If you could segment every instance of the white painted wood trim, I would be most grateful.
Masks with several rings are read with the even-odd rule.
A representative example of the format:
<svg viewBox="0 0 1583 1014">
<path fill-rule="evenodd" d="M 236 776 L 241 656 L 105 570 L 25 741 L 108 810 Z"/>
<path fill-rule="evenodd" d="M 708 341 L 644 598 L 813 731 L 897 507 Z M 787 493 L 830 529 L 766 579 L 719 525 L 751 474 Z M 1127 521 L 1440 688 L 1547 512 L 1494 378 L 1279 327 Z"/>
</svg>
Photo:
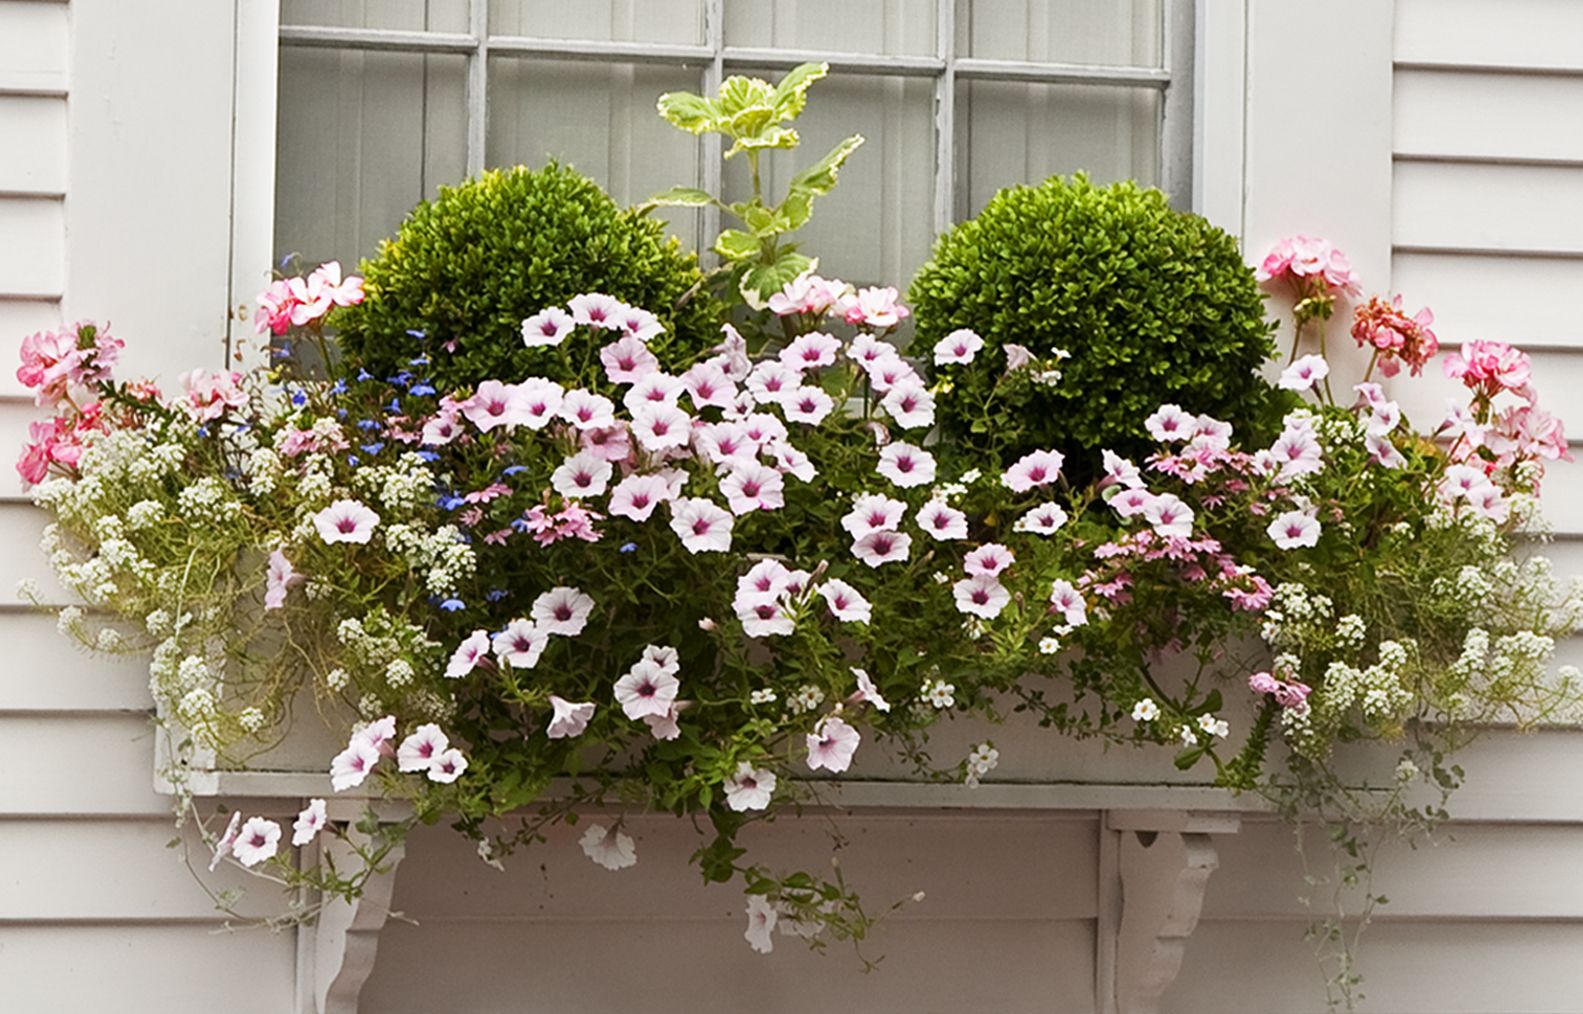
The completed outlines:
<svg viewBox="0 0 1583 1014">
<path fill-rule="evenodd" d="M 1196 929 L 1211 875 L 1220 865 L 1213 835 L 1206 830 L 1118 830 L 1108 824 L 1107 833 L 1119 835 L 1117 871 L 1120 880 L 1121 916 L 1117 927 L 1113 1010 L 1118 1014 L 1159 1014 L 1164 996 L 1180 970 L 1190 935 Z M 1211 818 L 1203 825 L 1220 833 L 1235 833 L 1236 823 Z M 1168 827 L 1178 823 L 1167 819 Z"/>
<path fill-rule="evenodd" d="M 274 205 L 277 124 L 279 0 L 236 0 L 231 183 L 231 318 L 228 336 L 228 353 L 231 358 L 260 349 L 251 321 L 255 296 L 270 283 L 273 263 Z"/>
<path fill-rule="evenodd" d="M 1234 236 L 1243 236 L 1244 164 L 1247 51 L 1246 0 L 1221 0 L 1196 4 L 1195 48 L 1193 93 L 1194 115 L 1192 173 L 1192 209 Z"/>
</svg>

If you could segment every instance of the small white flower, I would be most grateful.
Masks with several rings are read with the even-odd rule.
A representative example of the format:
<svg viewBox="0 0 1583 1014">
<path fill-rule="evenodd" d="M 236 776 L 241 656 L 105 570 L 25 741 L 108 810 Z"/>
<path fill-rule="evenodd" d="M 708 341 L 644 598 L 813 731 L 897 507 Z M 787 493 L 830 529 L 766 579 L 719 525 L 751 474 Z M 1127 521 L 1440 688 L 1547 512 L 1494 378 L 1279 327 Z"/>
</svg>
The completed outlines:
<svg viewBox="0 0 1583 1014">
<path fill-rule="evenodd" d="M 1216 738 L 1226 738 L 1229 734 L 1229 724 L 1224 720 L 1219 719 L 1211 715 L 1206 714 L 1199 717 L 1197 724 L 1202 731 Z"/>
<path fill-rule="evenodd" d="M 1144 698 L 1136 703 L 1131 713 L 1132 719 L 1137 722 L 1149 722 L 1154 720 L 1161 714 L 1158 706 L 1152 699 Z"/>
<path fill-rule="evenodd" d="M 299 846 L 308 844 L 323 829 L 327 822 L 326 801 L 320 797 L 310 800 L 307 807 L 300 812 L 293 825 L 292 845 Z"/>
<path fill-rule="evenodd" d="M 1180 739 L 1183 746 L 1190 748 L 1198 745 L 1198 739 L 1196 735 L 1190 727 L 1183 725 L 1180 730 Z"/>
<path fill-rule="evenodd" d="M 767 688 L 755 689 L 750 694 L 750 703 L 756 705 L 774 703 L 777 699 L 777 694 L 773 689 Z"/>
<path fill-rule="evenodd" d="M 608 870 L 618 870 L 633 866 L 637 861 L 634 840 L 619 829 L 619 825 L 608 829 L 603 824 L 590 824 L 581 838 L 580 844 L 585 854 L 596 863 Z"/>
<path fill-rule="evenodd" d="M 232 847 L 233 854 L 243 866 L 251 867 L 274 856 L 277 852 L 282 830 L 278 823 L 261 817 L 251 817 L 243 824 Z"/>
<path fill-rule="evenodd" d="M 1060 651 L 1061 645 L 1058 639 L 1047 635 L 1038 642 L 1038 650 L 1043 654 L 1048 655 L 1052 655 L 1056 654 Z"/>
<path fill-rule="evenodd" d="M 926 701 L 936 709 L 942 710 L 954 707 L 955 702 L 954 693 L 955 689 L 954 685 L 943 680 L 932 680 L 925 683 L 922 693 Z"/>
</svg>

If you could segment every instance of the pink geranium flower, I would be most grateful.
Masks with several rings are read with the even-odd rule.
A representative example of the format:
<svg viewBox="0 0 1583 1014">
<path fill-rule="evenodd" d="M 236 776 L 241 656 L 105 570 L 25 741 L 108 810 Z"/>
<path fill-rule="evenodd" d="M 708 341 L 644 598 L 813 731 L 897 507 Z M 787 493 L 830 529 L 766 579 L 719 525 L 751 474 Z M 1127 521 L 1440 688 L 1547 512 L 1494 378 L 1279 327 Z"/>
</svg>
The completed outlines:
<svg viewBox="0 0 1583 1014">
<path fill-rule="evenodd" d="M 1500 342 L 1471 341 L 1462 345 L 1460 349 L 1446 358 L 1443 369 L 1447 378 L 1459 381 L 1483 398 L 1492 399 L 1503 392 L 1510 391 L 1528 400 L 1532 400 L 1531 365 L 1527 355 L 1514 347 Z"/>
<path fill-rule="evenodd" d="M 444 674 L 445 678 L 456 679 L 469 674 L 483 660 L 487 659 L 491 647 L 488 632 L 481 629 L 474 631 L 459 644 L 449 660 Z"/>
<path fill-rule="evenodd" d="M 546 727 L 546 736 L 551 739 L 574 738 L 583 734 L 596 710 L 596 705 L 592 702 L 584 702 L 574 703 L 551 693 L 549 698 L 552 708 L 552 719 Z"/>
<path fill-rule="evenodd" d="M 888 445 L 881 450 L 877 472 L 900 488 L 911 488 L 928 484 L 934 480 L 936 473 L 936 464 L 933 455 L 919 447 L 903 442 L 897 442 Z"/>
<path fill-rule="evenodd" d="M 254 316 L 255 329 L 258 334 L 270 333 L 277 336 L 283 335 L 291 329 L 293 312 L 299 302 L 288 280 L 281 279 L 274 282 L 257 296 L 258 306 Z"/>
<path fill-rule="evenodd" d="M 847 770 L 861 741 L 860 733 L 838 716 L 826 716 L 806 738 L 808 753 L 807 763 L 811 770 L 825 769 L 837 773 Z"/>
<path fill-rule="evenodd" d="M 681 539 L 683 545 L 690 553 L 709 552 L 725 552 L 730 549 L 733 523 L 732 515 L 706 499 L 698 498 L 684 498 L 673 501 L 671 508 L 672 516 L 671 527 Z"/>
<path fill-rule="evenodd" d="M 379 514 L 357 500 L 340 499 L 313 515 L 313 522 L 322 540 L 327 544 L 344 543 L 367 544 L 380 520 Z"/>
<path fill-rule="evenodd" d="M 627 308 L 626 304 L 606 294 L 594 292 L 579 295 L 569 300 L 568 307 L 574 320 L 578 324 L 613 330 L 621 329 L 620 316 Z"/>
<path fill-rule="evenodd" d="M 856 540 L 852 547 L 853 555 L 872 568 L 877 568 L 886 563 L 906 560 L 910 552 L 912 538 L 907 534 L 893 531 L 879 530 L 869 532 Z"/>
<path fill-rule="evenodd" d="M 893 327 L 910 315 L 910 311 L 900 303 L 898 290 L 893 287 L 869 287 L 858 290 L 854 295 L 842 297 L 839 307 L 847 323 L 881 330 Z"/>
<path fill-rule="evenodd" d="M 977 352 L 984 347 L 984 340 L 975 332 L 965 327 L 951 332 L 937 342 L 933 348 L 934 362 L 938 365 L 971 363 Z"/>
<path fill-rule="evenodd" d="M 982 574 L 957 581 L 953 586 L 953 590 L 956 606 L 959 611 L 987 619 L 992 619 L 999 615 L 1010 601 L 1010 592 L 992 575 Z"/>
<path fill-rule="evenodd" d="M 832 614 L 840 621 L 868 624 L 871 620 L 872 612 L 871 604 L 851 585 L 841 580 L 832 578 L 825 581 L 820 585 L 818 592 L 824 599 Z"/>
<path fill-rule="evenodd" d="M 557 347 L 574 329 L 576 323 L 573 316 L 559 306 L 551 306 L 524 320 L 520 326 L 524 345 L 528 347 Z"/>
<path fill-rule="evenodd" d="M 194 422 L 202 424 L 219 418 L 229 410 L 247 405 L 247 395 L 238 387 L 243 378 L 241 373 L 195 369 L 181 375 L 180 380 L 186 393 L 182 406 Z"/>
<path fill-rule="evenodd" d="M 602 348 L 600 355 L 601 362 L 610 381 L 617 384 L 633 384 L 643 376 L 659 369 L 658 360 L 639 339 L 629 335 L 625 335 Z"/>
<path fill-rule="evenodd" d="M 1377 296 L 1355 309 L 1351 334 L 1360 346 L 1371 347 L 1377 357 L 1382 374 L 1388 377 L 1396 375 L 1402 362 L 1408 365 L 1413 376 L 1419 375 L 1423 367 L 1438 351 L 1438 339 L 1430 327 L 1434 319 L 1432 312 L 1425 307 L 1410 319 L 1402 310 L 1402 297 L 1398 294 L 1389 304 Z"/>
<path fill-rule="evenodd" d="M 1025 455 L 1012 465 L 1002 476 L 1002 484 L 1016 493 L 1024 493 L 1036 487 L 1056 482 L 1065 459 L 1061 453 L 1050 450 L 1037 450 Z"/>
<path fill-rule="evenodd" d="M 303 579 L 295 570 L 282 552 L 278 548 L 270 554 L 266 578 L 266 590 L 263 603 L 266 610 L 283 608 L 290 586 L 301 583 Z"/>
<path fill-rule="evenodd" d="M 965 539 L 968 534 L 966 515 L 961 511 L 939 500 L 932 500 L 919 508 L 915 519 L 919 528 L 936 540 L 943 541 Z"/>
<path fill-rule="evenodd" d="M 675 675 L 653 660 L 641 659 L 617 681 L 614 688 L 614 695 L 628 719 L 637 720 L 650 716 L 663 717 L 668 713 L 679 692 L 679 682 Z"/>
</svg>

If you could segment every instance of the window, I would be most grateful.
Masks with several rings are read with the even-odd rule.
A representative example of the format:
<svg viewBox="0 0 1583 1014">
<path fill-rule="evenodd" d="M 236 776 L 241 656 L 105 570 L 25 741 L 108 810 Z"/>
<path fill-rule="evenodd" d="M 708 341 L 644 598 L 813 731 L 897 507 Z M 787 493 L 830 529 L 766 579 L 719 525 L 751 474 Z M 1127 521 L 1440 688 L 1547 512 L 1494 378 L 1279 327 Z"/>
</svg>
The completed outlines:
<svg viewBox="0 0 1583 1014">
<path fill-rule="evenodd" d="M 282 0 L 275 248 L 315 260 L 355 261 L 393 231 L 412 203 L 485 167 L 559 160 L 587 173 L 629 204 L 678 183 L 742 194 L 746 167 L 722 161 L 718 141 L 674 131 L 654 114 L 655 97 L 667 90 L 711 91 L 733 72 L 772 77 L 801 62 L 825 60 L 832 68 L 799 124 L 804 147 L 771 169 L 765 185 L 776 194 L 775 170 L 812 160 L 852 131 L 868 138 L 800 237 L 825 271 L 854 281 L 904 284 L 925 258 L 938 229 L 976 212 L 999 187 L 1082 169 L 1101 181 L 1128 177 L 1163 187 L 1183 207 L 1190 187 L 1192 6 L 1187 0 L 867 0 L 860 8 L 845 0 Z M 689 245 L 717 231 L 716 211 L 675 211 L 669 225 Z"/>
</svg>

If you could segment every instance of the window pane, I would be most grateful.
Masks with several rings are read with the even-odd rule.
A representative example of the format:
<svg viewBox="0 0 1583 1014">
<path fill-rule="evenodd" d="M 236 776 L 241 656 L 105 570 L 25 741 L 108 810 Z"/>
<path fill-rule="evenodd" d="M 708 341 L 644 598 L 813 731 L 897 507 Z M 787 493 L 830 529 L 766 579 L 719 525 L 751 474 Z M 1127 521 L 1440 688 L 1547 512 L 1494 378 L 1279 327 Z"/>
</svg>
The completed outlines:
<svg viewBox="0 0 1583 1014">
<path fill-rule="evenodd" d="M 299 253 L 308 264 L 334 258 L 350 264 L 372 253 L 379 240 L 393 232 L 413 204 L 463 177 L 466 163 L 465 56 L 348 52 L 283 46 L 281 54 L 277 160 L 276 245 L 279 254 Z"/>
<path fill-rule="evenodd" d="M 373 28 L 465 33 L 469 31 L 469 0 L 281 0 L 281 21 L 282 25 Z"/>
<path fill-rule="evenodd" d="M 1162 0 L 957 0 L 957 50 L 959 55 L 1021 61 L 1160 67 L 1163 29 Z"/>
<path fill-rule="evenodd" d="M 1084 171 L 1100 184 L 1130 177 L 1145 185 L 1157 185 L 1159 177 L 1160 94 L 1153 89 L 970 81 L 959 86 L 957 113 L 958 217 L 976 214 L 999 188 L 1015 184 L 1039 182 L 1052 175 Z"/>
<path fill-rule="evenodd" d="M 491 59 L 489 71 L 488 163 L 495 166 L 523 164 L 538 168 L 552 157 L 579 170 L 606 187 L 619 203 L 634 204 L 673 186 L 698 184 L 699 141 L 665 123 L 655 111 L 655 98 L 667 91 L 700 89 L 698 72 L 677 67 L 566 60 L 499 58 Z M 698 212 L 673 208 L 666 219 L 688 247 L 696 245 Z"/>
<path fill-rule="evenodd" d="M 681 44 L 699 44 L 704 41 L 703 0 L 490 0 L 489 30 L 492 34 L 562 39 L 639 41 Z"/>
<path fill-rule="evenodd" d="M 932 190 L 934 171 L 933 80 L 835 75 L 815 86 L 816 96 L 797 123 L 803 142 L 794 152 L 768 152 L 761 173 L 767 201 L 779 201 L 791 176 L 829 151 L 840 138 L 861 132 L 867 142 L 849 158 L 832 193 L 816 201 L 812 221 L 794 236 L 804 253 L 820 258 L 820 272 L 856 283 L 905 285 L 927 256 L 932 236 Z M 738 156 L 726 164 L 725 187 L 728 201 L 745 200 L 752 191 L 746 156 Z"/>
<path fill-rule="evenodd" d="M 891 54 L 924 55 L 934 54 L 937 22 L 936 0 L 865 0 L 860 16 L 850 0 L 729 0 L 725 5 L 725 44 L 735 46 Z"/>
</svg>

